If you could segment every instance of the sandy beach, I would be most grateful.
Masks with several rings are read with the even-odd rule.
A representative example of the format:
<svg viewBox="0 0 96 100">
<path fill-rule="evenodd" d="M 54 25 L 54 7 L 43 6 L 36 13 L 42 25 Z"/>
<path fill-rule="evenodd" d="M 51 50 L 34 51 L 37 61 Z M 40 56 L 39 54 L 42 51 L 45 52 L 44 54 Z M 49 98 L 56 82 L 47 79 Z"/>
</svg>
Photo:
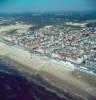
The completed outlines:
<svg viewBox="0 0 96 100">
<path fill-rule="evenodd" d="M 32 73 L 41 75 L 42 77 L 43 78 L 48 81 L 55 86 L 65 91 L 71 92 L 73 94 L 77 95 L 81 95 L 82 97 L 86 97 L 90 100 L 90 98 L 91 96 L 96 97 L 96 76 L 93 76 L 83 72 L 81 72 L 77 70 L 75 70 L 66 66 L 59 64 L 56 63 L 51 61 L 51 60 L 46 58 L 46 59 L 39 56 L 33 55 L 35 54 L 30 54 L 29 52 L 24 50 L 20 48 L 18 48 L 14 46 L 9 46 L 5 44 L 0 42 L 0 55 L 2 56 L 6 56 L 11 59 L 17 62 L 22 64 L 22 65 L 26 66 L 26 68 L 30 69 L 30 73 L 31 71 Z M 36 70 L 35 72 L 31 70 Z"/>
</svg>

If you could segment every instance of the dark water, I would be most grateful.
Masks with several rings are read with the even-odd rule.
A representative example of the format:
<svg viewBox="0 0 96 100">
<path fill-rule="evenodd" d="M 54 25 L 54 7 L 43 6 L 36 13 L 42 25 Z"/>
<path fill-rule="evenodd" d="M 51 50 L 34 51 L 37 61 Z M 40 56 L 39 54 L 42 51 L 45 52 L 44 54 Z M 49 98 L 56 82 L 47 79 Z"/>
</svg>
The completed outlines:
<svg viewBox="0 0 96 100">
<path fill-rule="evenodd" d="M 73 97 L 72 98 L 69 94 L 65 93 L 63 97 L 62 95 L 62 97 L 51 91 L 39 85 L 34 83 L 35 82 L 30 81 L 25 77 L 17 70 L 11 65 L 7 63 L 3 60 L 0 57 L 0 100 L 83 100 L 81 99 L 77 99 Z"/>
</svg>

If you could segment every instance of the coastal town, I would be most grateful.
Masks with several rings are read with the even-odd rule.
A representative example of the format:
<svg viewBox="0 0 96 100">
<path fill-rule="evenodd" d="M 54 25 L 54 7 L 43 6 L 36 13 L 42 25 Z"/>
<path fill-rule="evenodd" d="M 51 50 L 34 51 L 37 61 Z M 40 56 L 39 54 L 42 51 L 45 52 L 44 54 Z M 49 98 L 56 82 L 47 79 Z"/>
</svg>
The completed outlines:
<svg viewBox="0 0 96 100">
<path fill-rule="evenodd" d="M 3 61 L 7 62 L 6 66 L 8 65 L 8 68 L 14 69 L 13 65 L 16 66 L 16 70 L 18 70 L 22 75 L 22 76 L 28 73 L 27 78 L 28 76 L 28 81 L 34 80 L 36 83 L 44 87 L 49 89 L 54 90 L 53 88 L 49 88 L 49 84 L 47 87 L 45 83 L 41 83 L 41 78 L 46 82 L 50 83 L 51 84 L 55 87 L 59 89 L 63 92 L 63 96 L 67 95 L 68 93 L 67 98 L 71 96 L 72 97 L 81 98 L 85 100 L 88 98 L 90 100 L 95 100 L 92 98 L 96 97 L 96 28 L 93 24 L 92 21 L 70 21 L 66 20 L 61 22 L 62 21 L 57 22 L 57 19 L 47 19 L 46 22 L 34 22 L 34 16 L 28 16 L 28 18 L 24 16 L 16 15 L 17 16 L 0 17 L 0 57 L 1 65 L 6 63 Z M 6 73 L 10 74 L 9 72 L 5 72 L 6 68 L 2 67 L 0 71 Z M 29 79 L 28 75 L 32 76 Z M 35 81 L 33 77 L 37 78 L 36 79 Z M 37 16 L 37 17 L 39 21 L 39 16 Z M 40 17 L 40 21 L 42 20 Z M 13 73 L 16 74 L 16 72 Z M 92 22 L 92 27 L 91 25 Z M 39 77 L 39 82 L 38 80 Z M 78 100 L 80 99 L 75 99 Z"/>
<path fill-rule="evenodd" d="M 0 0 L 0 100 L 96 100 L 96 0 Z"/>
<path fill-rule="evenodd" d="M 46 25 L 39 27 L 41 26 L 35 25 L 31 25 L 25 29 L 26 30 L 21 31 L 22 28 L 18 31 L 18 28 L 13 30 L 2 36 L 3 41 L 7 41 L 22 48 L 23 48 L 33 54 L 37 54 L 41 56 L 45 56 L 57 62 L 66 63 L 68 63 L 70 67 L 71 66 L 87 71 L 91 73 L 96 73 L 96 27 L 87 27 L 86 24 L 88 23 L 85 23 L 67 22 L 66 23 L 51 25 Z M 24 27 L 22 25 L 18 27 Z M 17 27 L 19 24 L 16 23 Z M 26 24 L 25 28 L 27 26 Z M 4 34 L 4 31 L 3 32 Z"/>
</svg>

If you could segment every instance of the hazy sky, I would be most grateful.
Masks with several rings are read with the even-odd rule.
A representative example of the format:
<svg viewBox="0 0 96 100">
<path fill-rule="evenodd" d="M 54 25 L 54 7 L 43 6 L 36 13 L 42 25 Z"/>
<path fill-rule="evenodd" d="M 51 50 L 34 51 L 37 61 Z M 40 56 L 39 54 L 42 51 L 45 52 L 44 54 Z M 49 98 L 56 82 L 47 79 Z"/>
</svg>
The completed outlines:
<svg viewBox="0 0 96 100">
<path fill-rule="evenodd" d="M 81 11 L 90 10 L 94 10 L 95 8 L 96 0 L 0 0 L 0 12 L 5 12 L 9 13 L 16 12 L 16 13 L 21 12 L 36 12 L 34 11 L 39 12 L 39 11 L 41 12 L 48 11 L 52 11 L 50 12 L 55 11 Z"/>
</svg>

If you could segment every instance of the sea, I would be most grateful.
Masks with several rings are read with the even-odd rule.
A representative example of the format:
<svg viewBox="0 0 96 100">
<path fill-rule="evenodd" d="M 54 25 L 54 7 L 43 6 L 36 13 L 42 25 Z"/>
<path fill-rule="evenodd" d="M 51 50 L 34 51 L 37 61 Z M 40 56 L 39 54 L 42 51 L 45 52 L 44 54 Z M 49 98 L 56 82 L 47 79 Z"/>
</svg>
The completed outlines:
<svg viewBox="0 0 96 100">
<path fill-rule="evenodd" d="M 66 98 L 58 96 L 57 94 L 52 92 L 41 86 L 40 86 L 37 84 L 31 81 L 30 81 L 15 68 L 14 65 L 10 64 L 8 64 L 10 63 L 2 58 L 0 58 L 0 100 L 66 100 Z"/>
<path fill-rule="evenodd" d="M 40 85 L 36 83 L 36 80 L 35 82 L 30 78 L 29 80 L 27 74 L 25 75 L 18 70 L 18 68 L 17 68 L 13 65 L 9 63 L 10 62 L 5 59 L 1 57 L 0 58 L 0 100 L 84 100 L 80 98 L 78 98 L 78 99 L 72 96 L 67 93 L 62 94 L 64 95 L 59 95 L 58 93 L 44 87 L 42 86 L 44 85 Z"/>
</svg>

